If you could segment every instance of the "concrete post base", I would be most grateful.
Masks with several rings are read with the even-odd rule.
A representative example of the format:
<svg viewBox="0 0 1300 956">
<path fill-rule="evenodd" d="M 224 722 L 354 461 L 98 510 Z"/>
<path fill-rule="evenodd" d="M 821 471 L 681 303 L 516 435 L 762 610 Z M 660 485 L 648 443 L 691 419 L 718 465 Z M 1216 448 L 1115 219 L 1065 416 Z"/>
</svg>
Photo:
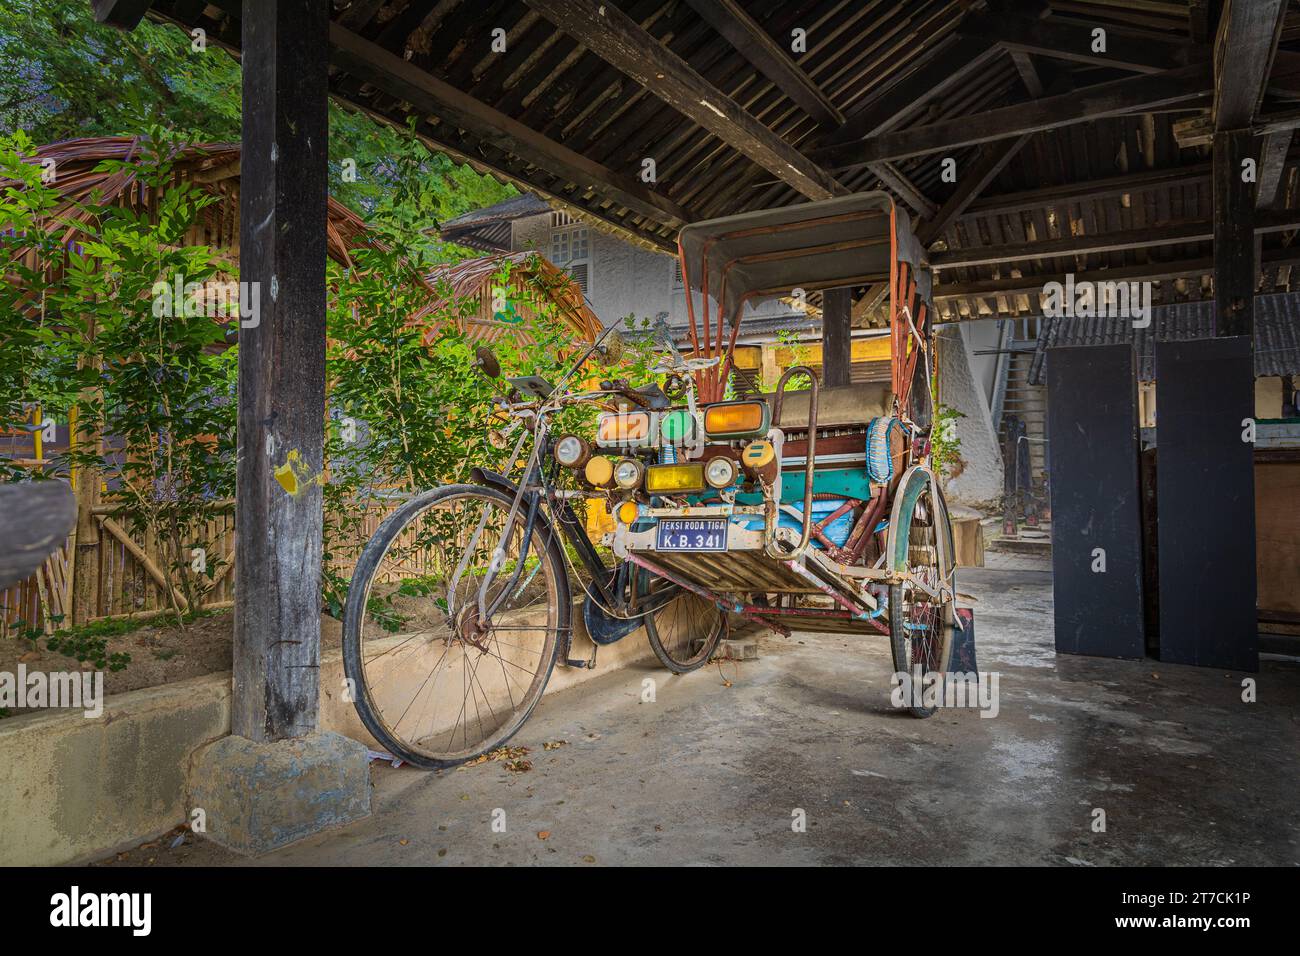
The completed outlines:
<svg viewBox="0 0 1300 956">
<path fill-rule="evenodd" d="M 267 852 L 316 833 L 361 819 L 370 813 L 370 780 L 367 748 L 361 743 L 335 733 L 321 732 L 285 741 L 259 743 L 231 734 L 195 752 L 190 765 L 188 809 L 195 832 L 229 849 L 249 855 Z"/>
</svg>

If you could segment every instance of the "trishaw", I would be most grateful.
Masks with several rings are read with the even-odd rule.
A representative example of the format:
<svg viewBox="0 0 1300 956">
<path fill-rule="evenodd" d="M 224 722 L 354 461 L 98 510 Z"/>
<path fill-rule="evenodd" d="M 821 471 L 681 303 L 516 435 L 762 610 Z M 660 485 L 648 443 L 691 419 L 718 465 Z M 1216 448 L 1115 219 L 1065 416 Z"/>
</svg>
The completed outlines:
<svg viewBox="0 0 1300 956">
<path fill-rule="evenodd" d="M 580 388 L 585 364 L 611 352 L 612 331 L 590 346 L 557 386 L 532 377 L 503 379 L 490 350 L 479 349 L 479 368 L 499 386 L 501 411 L 520 431 L 504 473 L 474 469 L 474 483 L 445 486 L 413 496 L 383 522 L 358 561 L 346 607 L 343 657 L 359 715 L 370 733 L 396 756 L 427 769 L 455 765 L 499 747 L 517 731 L 538 703 L 557 661 L 574 668 L 595 666 L 595 650 L 643 627 L 663 666 L 679 674 L 704 666 L 730 631 L 750 621 L 787 636 L 795 630 L 889 635 L 895 671 L 923 681 L 947 671 L 956 627 L 952 534 L 942 493 L 928 464 L 933 414 L 930 279 L 906 215 L 884 193 L 863 193 L 819 202 L 746 213 L 688 225 L 678 237 L 682 276 L 700 300 L 689 305 L 691 355 L 683 356 L 661 326 L 663 381 L 636 388 L 620 379 Z M 821 289 L 882 284 L 887 288 L 892 354 L 890 383 L 820 387 L 813 370 L 799 365 L 786 371 L 768 396 L 728 399 L 724 392 L 746 304 L 772 298 L 802 298 Z M 599 408 L 594 438 L 553 427 L 567 409 Z M 574 505 L 583 501 L 613 518 L 601 554 Z M 590 657 L 574 658 L 571 637 L 576 612 L 593 643 Z M 922 718 L 934 710 L 917 699 L 908 709 Z M 808 381 L 805 390 L 789 388 L 796 376 Z"/>
</svg>

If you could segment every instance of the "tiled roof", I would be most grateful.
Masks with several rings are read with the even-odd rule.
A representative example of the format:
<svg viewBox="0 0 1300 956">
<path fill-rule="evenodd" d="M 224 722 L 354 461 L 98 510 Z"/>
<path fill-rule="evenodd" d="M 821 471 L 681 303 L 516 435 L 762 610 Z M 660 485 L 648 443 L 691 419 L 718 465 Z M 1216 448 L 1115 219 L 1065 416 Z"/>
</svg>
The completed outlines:
<svg viewBox="0 0 1300 956">
<path fill-rule="evenodd" d="M 1136 348 L 1140 380 L 1154 380 L 1154 342 L 1209 338 L 1215 336 L 1215 303 L 1210 300 L 1153 307 L 1150 327 L 1136 329 L 1128 317 L 1046 317 L 1042 320 L 1030 374 L 1031 384 L 1045 384 L 1045 360 L 1048 349 L 1059 346 L 1078 346 L 1131 343 Z M 1257 377 L 1300 374 L 1300 294 L 1286 293 L 1258 296 L 1254 300 L 1255 372 Z"/>
</svg>

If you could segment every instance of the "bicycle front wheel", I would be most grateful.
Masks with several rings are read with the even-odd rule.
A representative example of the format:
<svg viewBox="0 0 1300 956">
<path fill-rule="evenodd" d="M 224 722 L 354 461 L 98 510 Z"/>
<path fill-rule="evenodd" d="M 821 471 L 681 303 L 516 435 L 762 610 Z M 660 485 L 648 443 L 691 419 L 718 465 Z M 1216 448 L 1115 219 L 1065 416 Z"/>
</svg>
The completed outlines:
<svg viewBox="0 0 1300 956">
<path fill-rule="evenodd" d="M 393 754 L 419 767 L 434 769 L 456 765 L 501 746 L 517 732 L 541 698 L 569 624 L 571 608 L 562 556 L 548 520 L 539 514 L 529 532 L 526 502 L 511 521 L 512 496 L 494 488 L 452 484 L 415 496 L 386 519 L 362 552 L 349 589 L 343 633 L 344 666 L 362 724 Z"/>
</svg>

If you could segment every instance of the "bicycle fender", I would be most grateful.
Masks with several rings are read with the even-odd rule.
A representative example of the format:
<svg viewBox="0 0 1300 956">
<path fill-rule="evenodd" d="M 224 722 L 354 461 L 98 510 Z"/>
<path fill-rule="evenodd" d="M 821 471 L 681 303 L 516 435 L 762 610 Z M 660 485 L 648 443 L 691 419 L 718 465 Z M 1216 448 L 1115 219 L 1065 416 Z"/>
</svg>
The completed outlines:
<svg viewBox="0 0 1300 956">
<path fill-rule="evenodd" d="M 485 485 L 499 489 L 511 495 L 517 494 L 518 486 L 504 475 L 491 470 L 476 466 L 471 471 L 471 481 L 477 484 Z"/>
</svg>

